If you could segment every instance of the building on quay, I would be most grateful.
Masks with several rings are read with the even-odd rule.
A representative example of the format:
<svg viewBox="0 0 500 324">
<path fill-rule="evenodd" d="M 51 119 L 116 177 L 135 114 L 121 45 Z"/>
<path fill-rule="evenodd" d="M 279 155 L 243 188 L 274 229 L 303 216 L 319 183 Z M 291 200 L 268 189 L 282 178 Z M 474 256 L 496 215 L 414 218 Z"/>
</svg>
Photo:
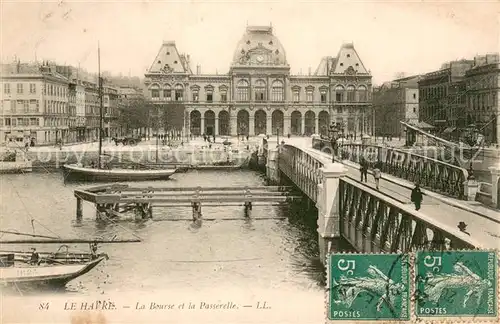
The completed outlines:
<svg viewBox="0 0 500 324">
<path fill-rule="evenodd" d="M 0 77 L 2 90 L 2 99 L 0 103 L 0 143 L 7 141 L 15 141 L 21 146 L 32 141 L 36 144 L 54 143 L 59 139 L 63 140 L 69 135 L 68 85 L 68 79 L 46 65 L 38 66 L 17 62 L 13 64 L 2 65 L 2 73 Z"/>
<path fill-rule="evenodd" d="M 418 82 L 422 76 L 416 75 L 398 79 L 384 83 L 380 86 L 373 88 L 373 113 L 375 132 L 375 136 L 385 136 L 400 137 L 404 136 L 404 128 L 400 122 L 401 120 L 411 124 L 418 125 L 419 121 L 419 99 Z"/>
<path fill-rule="evenodd" d="M 489 54 L 475 57 L 474 61 L 474 65 L 470 70 L 466 71 L 465 78 L 465 85 L 467 93 L 466 119 L 468 125 L 473 124 L 477 127 L 484 136 L 487 143 L 500 144 L 500 63 L 498 54 Z"/>
<path fill-rule="evenodd" d="M 466 126 L 466 106 L 465 75 L 466 71 L 473 67 L 474 61 L 464 59 L 443 64 L 440 70 L 434 71 L 426 74 L 418 81 L 419 97 L 419 120 L 435 127 L 435 132 L 443 134 L 451 133 L 457 128 L 462 128 Z"/>
<path fill-rule="evenodd" d="M 163 112 L 169 113 L 173 110 L 179 110 L 172 119 L 176 122 L 169 126 L 184 131 L 185 135 L 253 135 L 266 134 L 295 135 L 328 134 L 328 127 L 331 122 L 342 123 L 345 134 L 358 135 L 371 132 L 370 114 L 371 106 L 372 78 L 370 71 L 363 64 L 352 43 L 343 44 L 335 57 L 327 56 L 322 59 L 314 73 L 310 69 L 308 75 L 292 75 L 286 57 L 286 53 L 284 48 L 270 26 L 248 26 L 243 36 L 236 46 L 228 73 L 224 74 L 201 74 L 201 67 L 197 66 L 194 74 L 191 68 L 189 55 L 180 54 L 174 41 L 164 42 L 145 76 L 146 97 Z"/>
<path fill-rule="evenodd" d="M 99 118 L 99 111 L 98 88 L 95 82 L 85 80 L 93 77 L 80 78 L 77 68 L 46 62 L 40 63 L 23 63 L 2 64 L 2 75 L 0 76 L 2 96 L 0 103 L 0 144 L 9 141 L 16 141 L 22 146 L 27 142 L 32 142 L 36 145 L 54 144 L 59 141 L 63 143 L 72 143 L 86 141 L 93 141 L 98 138 Z M 118 92 L 116 88 L 106 85 L 103 89 L 106 134 L 113 134 L 119 128 L 116 121 L 118 112 L 117 106 Z"/>
</svg>

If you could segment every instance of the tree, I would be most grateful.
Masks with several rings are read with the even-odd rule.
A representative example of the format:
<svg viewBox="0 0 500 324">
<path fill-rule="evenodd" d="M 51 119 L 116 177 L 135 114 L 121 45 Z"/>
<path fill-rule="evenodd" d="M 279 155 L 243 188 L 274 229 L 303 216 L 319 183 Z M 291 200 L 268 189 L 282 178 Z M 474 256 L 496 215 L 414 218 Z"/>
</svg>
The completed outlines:
<svg viewBox="0 0 500 324">
<path fill-rule="evenodd" d="M 159 105 L 159 115 L 160 119 L 159 121 L 161 126 L 167 131 L 174 130 L 181 131 L 185 125 L 185 105 L 181 102 L 172 101 L 166 104 Z"/>
<path fill-rule="evenodd" d="M 119 124 L 125 128 L 127 133 L 131 130 L 145 127 L 149 127 L 151 123 L 150 115 L 152 111 L 152 106 L 146 99 L 142 98 L 134 98 L 122 102 L 119 108 L 119 115 L 118 120 Z"/>
</svg>

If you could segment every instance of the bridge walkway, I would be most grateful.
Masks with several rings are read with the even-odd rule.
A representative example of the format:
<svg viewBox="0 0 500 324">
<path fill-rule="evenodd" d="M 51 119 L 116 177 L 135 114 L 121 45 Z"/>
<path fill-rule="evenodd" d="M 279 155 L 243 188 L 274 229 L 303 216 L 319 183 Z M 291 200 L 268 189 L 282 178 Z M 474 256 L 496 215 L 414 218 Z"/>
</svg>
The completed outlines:
<svg viewBox="0 0 500 324">
<path fill-rule="evenodd" d="M 500 213 L 495 211 L 490 211 L 491 218 L 478 215 L 472 212 L 445 202 L 435 197 L 424 193 L 424 197 L 420 211 L 424 214 L 448 227 L 456 229 L 459 222 L 462 221 L 468 225 L 466 231 L 470 234 L 472 238 L 482 243 L 484 248 L 500 248 Z M 403 185 L 397 184 L 403 180 L 397 178 L 397 182 L 383 174 L 380 183 L 380 192 L 397 200 L 404 204 L 412 204 L 410 199 L 412 184 Z M 286 141 L 290 144 L 296 145 L 307 151 L 309 154 L 326 162 L 331 162 L 331 155 L 321 152 L 312 148 L 310 142 L 302 141 Z M 359 166 L 354 163 L 345 161 L 344 164 L 347 168 L 349 177 L 359 182 L 360 178 Z M 375 189 L 374 177 L 369 173 L 367 186 Z M 450 200 L 447 196 L 445 199 Z"/>
</svg>

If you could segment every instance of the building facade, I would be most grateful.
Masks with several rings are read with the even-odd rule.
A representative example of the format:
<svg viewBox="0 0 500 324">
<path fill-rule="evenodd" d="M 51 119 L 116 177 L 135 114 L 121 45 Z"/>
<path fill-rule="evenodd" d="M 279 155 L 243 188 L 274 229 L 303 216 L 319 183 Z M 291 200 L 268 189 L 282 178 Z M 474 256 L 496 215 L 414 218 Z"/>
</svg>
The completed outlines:
<svg viewBox="0 0 500 324">
<path fill-rule="evenodd" d="M 328 135 L 328 127 L 331 122 L 337 122 L 343 124 L 345 134 L 360 135 L 364 132 L 371 132 L 368 126 L 370 118 L 368 112 L 371 107 L 372 76 L 363 64 L 352 44 L 343 44 L 336 57 L 327 56 L 323 58 L 315 72 L 307 75 L 291 75 L 284 48 L 273 32 L 272 27 L 262 26 L 248 26 L 244 35 L 237 45 L 227 74 L 219 75 L 202 74 L 199 66 L 192 73 L 189 55 L 183 55 L 179 53 L 174 42 L 164 42 L 151 66 L 145 76 L 146 95 L 149 100 L 165 110 L 174 109 L 182 110 L 179 114 L 183 116 L 183 121 L 173 126 L 177 129 L 181 128 L 185 135 L 242 135 L 277 134 L 310 135 L 314 133 Z"/>
<path fill-rule="evenodd" d="M 435 127 L 437 132 L 452 131 L 456 128 L 466 127 L 466 122 L 465 113 L 467 104 L 464 79 L 466 71 L 473 67 L 474 61 L 470 60 L 461 60 L 444 64 L 440 70 L 425 74 L 422 79 L 418 82 L 419 92 L 419 118 L 421 122 L 427 123 Z"/>
<path fill-rule="evenodd" d="M 375 132 L 375 136 L 388 136 L 397 137 L 404 136 L 404 128 L 399 121 L 404 121 L 408 123 L 417 125 L 419 120 L 419 101 L 418 82 L 422 76 L 415 76 L 407 77 L 388 82 L 380 86 L 373 89 L 373 104 Z"/>
<path fill-rule="evenodd" d="M 466 72 L 465 86 L 467 91 L 467 106 L 466 113 L 468 125 L 474 125 L 484 136 L 487 143 L 500 144 L 500 106 L 499 102 L 500 94 L 500 63 L 498 54 L 479 56 L 474 59 L 474 66 Z"/>
<path fill-rule="evenodd" d="M 3 94 L 0 106 L 0 143 L 13 140 L 21 143 L 30 142 L 37 144 L 54 144 L 59 140 L 65 141 L 69 135 L 68 96 L 68 79 L 58 73 L 48 65 L 34 66 L 27 64 L 16 63 L 2 66 L 1 85 Z"/>
</svg>

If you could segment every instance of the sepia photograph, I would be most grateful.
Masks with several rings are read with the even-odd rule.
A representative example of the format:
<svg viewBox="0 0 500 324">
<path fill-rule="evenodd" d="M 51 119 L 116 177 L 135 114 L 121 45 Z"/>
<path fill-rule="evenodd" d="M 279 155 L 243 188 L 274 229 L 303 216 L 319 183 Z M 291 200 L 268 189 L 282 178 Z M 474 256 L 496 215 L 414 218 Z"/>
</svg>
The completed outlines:
<svg viewBox="0 0 500 324">
<path fill-rule="evenodd" d="M 498 323 L 500 280 L 500 6 L 497 1 L 297 1 L 39 0 L 0 0 L 0 324 L 77 324 L 190 323 L 302 324 L 388 322 L 473 322 Z"/>
</svg>

